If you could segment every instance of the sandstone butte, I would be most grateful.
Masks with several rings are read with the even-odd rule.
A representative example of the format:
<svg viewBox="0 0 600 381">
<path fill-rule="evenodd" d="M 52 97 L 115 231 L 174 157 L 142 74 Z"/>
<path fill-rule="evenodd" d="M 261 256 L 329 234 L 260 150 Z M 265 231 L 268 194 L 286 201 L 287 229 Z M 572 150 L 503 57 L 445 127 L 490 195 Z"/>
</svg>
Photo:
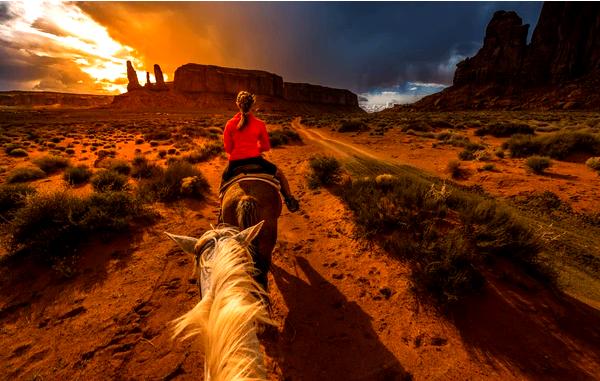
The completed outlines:
<svg viewBox="0 0 600 381">
<path fill-rule="evenodd" d="M 458 63 L 452 85 L 441 92 L 427 97 L 408 107 L 420 110 L 475 109 L 600 109 L 600 94 L 597 90 L 600 86 L 600 2 L 546 2 L 543 6 L 537 25 L 532 35 L 531 43 L 527 44 L 528 24 L 523 24 L 521 19 L 515 12 L 499 11 L 494 14 L 486 29 L 483 45 L 476 55 Z"/>
<path fill-rule="evenodd" d="M 357 95 L 348 90 L 303 83 L 284 82 L 282 76 L 264 71 L 241 69 L 189 63 L 177 68 L 172 82 L 164 82 L 162 71 L 159 65 L 154 65 L 156 83 L 143 87 L 130 74 L 131 63 L 127 62 L 129 80 L 128 92 L 115 97 L 111 107 L 130 109 L 159 108 L 194 108 L 198 107 L 231 109 L 235 107 L 234 100 L 237 93 L 241 90 L 247 90 L 257 95 L 262 109 L 279 110 L 305 109 L 307 107 L 328 110 L 360 111 Z"/>
</svg>

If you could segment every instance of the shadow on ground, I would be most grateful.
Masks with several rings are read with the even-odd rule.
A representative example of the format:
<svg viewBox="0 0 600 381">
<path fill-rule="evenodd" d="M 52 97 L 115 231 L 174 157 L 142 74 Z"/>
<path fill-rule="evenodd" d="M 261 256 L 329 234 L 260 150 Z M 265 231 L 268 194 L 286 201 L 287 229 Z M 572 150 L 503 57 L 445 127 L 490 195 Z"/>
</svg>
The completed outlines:
<svg viewBox="0 0 600 381">
<path fill-rule="evenodd" d="M 517 368 L 532 379 L 547 380 L 592 380 L 597 378 L 597 367 L 600 362 L 600 311 L 582 303 L 566 295 L 551 291 L 528 280 L 526 287 L 506 283 L 487 273 L 488 286 L 484 294 L 466 299 L 452 310 L 452 320 L 459 331 L 466 345 L 474 356 L 481 357 L 494 366 L 500 363 L 511 365 Z"/>
<path fill-rule="evenodd" d="M 31 316 L 36 315 L 36 311 L 40 313 L 57 298 L 63 298 L 71 293 L 84 292 L 89 292 L 91 288 L 105 280 L 108 274 L 109 266 L 118 269 L 126 266 L 137 244 L 142 239 L 143 231 L 140 229 L 133 233 L 125 234 L 111 239 L 107 242 L 97 239 L 80 247 L 75 257 L 68 257 L 63 261 L 50 263 L 42 258 L 11 258 L 1 263 L 0 296 L 0 321 L 6 323 L 17 319 L 24 314 Z"/>
<path fill-rule="evenodd" d="M 371 323 L 371 318 L 356 303 L 348 301 L 337 288 L 326 280 L 303 257 L 296 257 L 297 269 L 305 276 L 295 276 L 276 266 L 272 266 L 273 277 L 284 299 L 289 311 L 282 330 L 275 342 L 265 345 L 271 356 L 276 359 L 286 380 L 408 380 L 412 378 L 404 369 L 392 353 L 379 341 Z"/>
</svg>

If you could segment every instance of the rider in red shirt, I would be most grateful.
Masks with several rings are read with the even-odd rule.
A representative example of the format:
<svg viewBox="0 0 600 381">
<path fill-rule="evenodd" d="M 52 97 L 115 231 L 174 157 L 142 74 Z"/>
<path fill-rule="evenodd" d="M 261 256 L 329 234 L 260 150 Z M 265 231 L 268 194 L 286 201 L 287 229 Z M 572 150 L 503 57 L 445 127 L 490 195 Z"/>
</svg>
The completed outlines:
<svg viewBox="0 0 600 381">
<path fill-rule="evenodd" d="M 227 123 L 223 135 L 225 151 L 229 154 L 229 163 L 223 174 L 222 179 L 223 183 L 231 178 L 235 169 L 241 166 L 252 164 L 260 166 L 264 172 L 275 176 L 281 185 L 281 192 L 283 196 L 287 207 L 290 212 L 296 212 L 299 208 L 298 201 L 294 198 L 289 187 L 289 183 L 283 173 L 272 163 L 260 155 L 263 152 L 269 151 L 271 147 L 265 124 L 263 121 L 255 117 L 250 111 L 254 103 L 255 99 L 254 95 L 242 90 L 237 97 L 236 103 L 240 111 L 231 119 Z"/>
</svg>

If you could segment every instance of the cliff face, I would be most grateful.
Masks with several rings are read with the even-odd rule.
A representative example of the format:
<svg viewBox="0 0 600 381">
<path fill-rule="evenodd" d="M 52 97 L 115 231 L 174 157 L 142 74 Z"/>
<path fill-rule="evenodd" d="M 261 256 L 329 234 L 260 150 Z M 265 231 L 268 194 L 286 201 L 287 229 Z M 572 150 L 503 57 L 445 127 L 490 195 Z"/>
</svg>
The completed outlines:
<svg viewBox="0 0 600 381">
<path fill-rule="evenodd" d="M 533 34 L 529 52 L 521 72 L 521 76 L 531 78 L 531 84 L 555 84 L 581 77 L 600 68 L 600 4 L 596 2 L 583 3 L 571 2 L 549 2 L 544 4 L 538 24 Z"/>
<path fill-rule="evenodd" d="M 277 97 L 283 96 L 283 79 L 278 75 L 262 71 L 228 68 L 209 65 L 191 64 L 187 64 L 176 69 L 174 77 L 174 89 L 181 92 L 201 92 L 224 93 L 236 93 L 242 90 L 246 90 L 256 94 Z"/>
<path fill-rule="evenodd" d="M 98 95 L 76 94 L 67 93 L 26 91 L 10 91 L 6 92 L 0 92 L 0 106 L 17 107 L 42 107 L 40 108 L 50 107 L 87 108 L 104 106 L 111 103 L 114 97 L 109 95 Z"/>
<path fill-rule="evenodd" d="M 487 28 L 483 46 L 474 58 L 469 58 L 457 64 L 453 84 L 460 85 L 474 83 L 500 83 L 512 80 L 515 74 L 515 69 L 520 68 L 525 57 L 527 49 L 526 41 L 529 25 L 522 25 L 522 19 L 514 12 L 497 11 L 494 15 Z"/>
<path fill-rule="evenodd" d="M 358 107 L 358 99 L 357 95 L 349 91 L 350 90 L 329 88 L 321 86 L 302 83 L 295 83 L 285 82 L 283 88 L 284 98 L 289 101 L 296 102 L 301 102 L 338 105 Z"/>
<path fill-rule="evenodd" d="M 523 25 L 520 17 L 514 12 L 499 11 L 495 13 L 486 30 L 483 46 L 476 55 L 461 62 L 457 66 L 452 86 L 439 93 L 425 98 L 415 104 L 416 108 L 465 108 L 591 108 L 600 107 L 600 95 L 594 87 L 600 77 L 600 3 L 566 2 L 549 2 L 544 4 L 530 44 L 526 44 L 528 25 Z"/>
</svg>

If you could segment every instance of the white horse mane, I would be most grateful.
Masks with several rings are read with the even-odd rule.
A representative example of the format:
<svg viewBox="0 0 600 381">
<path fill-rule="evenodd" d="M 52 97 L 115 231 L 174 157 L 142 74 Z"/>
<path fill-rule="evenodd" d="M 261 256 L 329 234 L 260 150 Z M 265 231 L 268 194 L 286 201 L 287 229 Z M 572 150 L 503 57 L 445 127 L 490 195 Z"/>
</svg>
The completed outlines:
<svg viewBox="0 0 600 381">
<path fill-rule="evenodd" d="M 210 381 L 251 380 L 261 380 L 266 379 L 263 357 L 256 335 L 258 323 L 272 324 L 266 307 L 261 298 L 265 293 L 253 278 L 256 271 L 249 250 L 249 244 L 259 231 L 262 223 L 240 232 L 237 228 L 229 226 L 219 226 L 215 229 L 207 231 L 194 245 L 194 254 L 199 255 L 211 250 L 210 260 L 200 260 L 200 267 L 208 267 L 211 272 L 208 291 L 194 308 L 174 321 L 174 337 L 184 333 L 183 339 L 199 334 L 205 351 L 205 378 Z M 186 249 L 184 245 L 177 241 L 176 236 L 168 235 Z"/>
</svg>

